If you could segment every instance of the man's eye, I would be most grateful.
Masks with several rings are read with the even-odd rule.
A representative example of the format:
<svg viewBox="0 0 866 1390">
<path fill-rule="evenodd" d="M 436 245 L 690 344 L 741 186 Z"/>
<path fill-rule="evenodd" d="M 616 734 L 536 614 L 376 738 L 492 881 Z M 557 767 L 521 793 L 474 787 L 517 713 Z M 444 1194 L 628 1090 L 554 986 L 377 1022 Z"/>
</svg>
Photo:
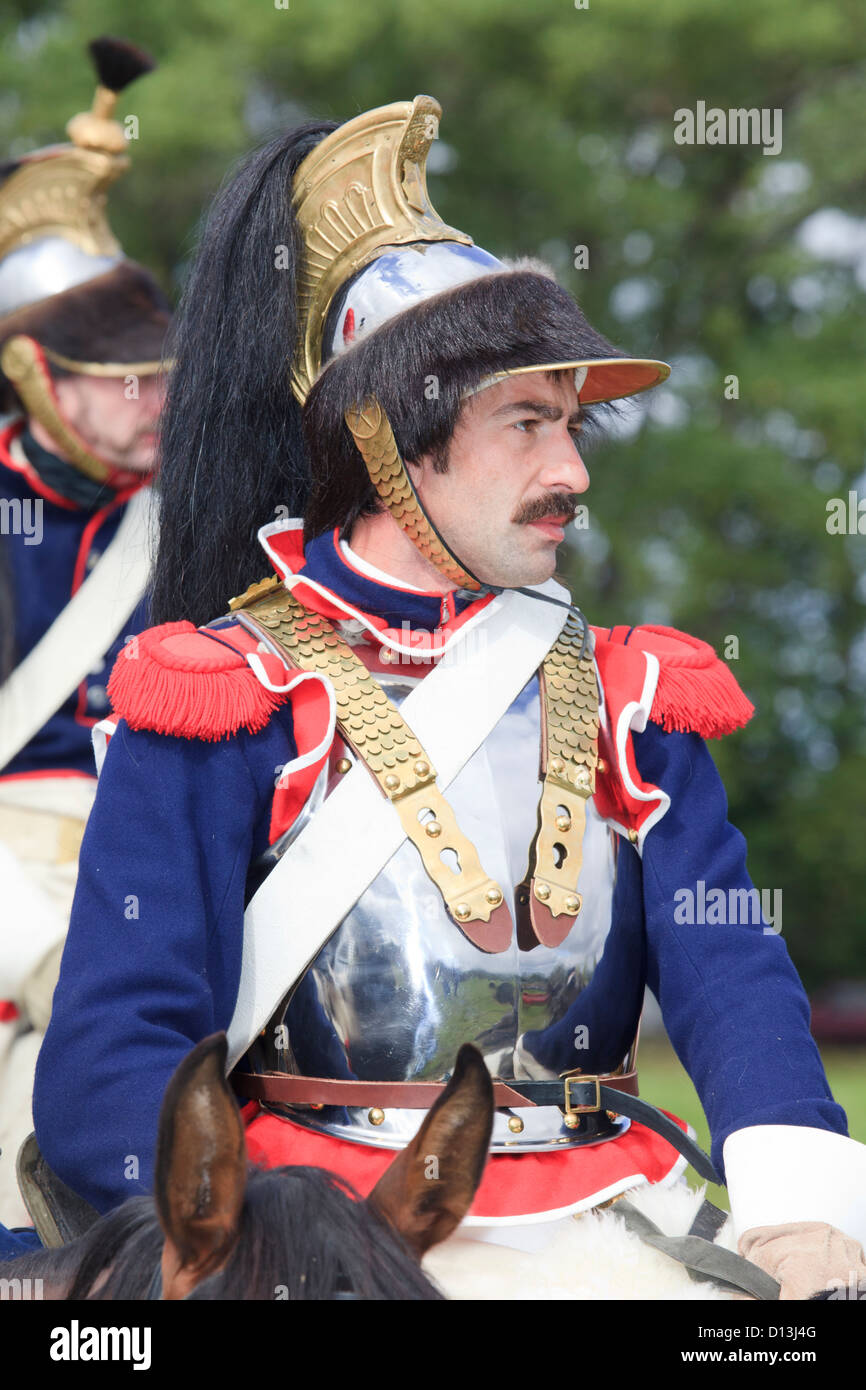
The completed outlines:
<svg viewBox="0 0 866 1390">
<path fill-rule="evenodd" d="M 515 422 L 516 427 L 520 429 L 530 429 L 538 424 L 538 420 L 533 418 L 532 419 L 520 420 Z"/>
</svg>

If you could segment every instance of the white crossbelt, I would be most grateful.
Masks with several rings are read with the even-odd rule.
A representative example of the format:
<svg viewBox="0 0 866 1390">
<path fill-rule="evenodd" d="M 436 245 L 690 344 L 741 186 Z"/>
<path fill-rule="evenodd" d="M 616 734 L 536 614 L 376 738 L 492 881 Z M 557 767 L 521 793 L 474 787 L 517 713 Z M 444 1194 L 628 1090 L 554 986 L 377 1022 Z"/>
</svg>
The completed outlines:
<svg viewBox="0 0 866 1390">
<path fill-rule="evenodd" d="M 147 486 L 130 497 L 115 536 L 87 578 L 37 644 L 0 689 L 0 772 L 28 743 L 102 659 L 141 600 L 147 584 L 150 559 L 151 489 Z"/>
<path fill-rule="evenodd" d="M 364 764 L 358 761 L 331 794 L 309 824 L 287 850 L 252 899 L 245 914 L 242 965 L 237 1004 L 228 1032 L 228 1065 L 231 1070 L 269 1020 L 280 1001 L 312 961 L 364 891 L 406 839 L 397 811 L 384 796 Z M 510 590 L 492 600 L 482 622 L 466 630 L 464 640 L 456 642 L 401 704 L 400 712 L 435 766 L 440 790 L 447 788 L 537 670 L 565 624 L 567 609 Z M 563 588 L 552 580 L 536 590 L 563 601 Z"/>
</svg>

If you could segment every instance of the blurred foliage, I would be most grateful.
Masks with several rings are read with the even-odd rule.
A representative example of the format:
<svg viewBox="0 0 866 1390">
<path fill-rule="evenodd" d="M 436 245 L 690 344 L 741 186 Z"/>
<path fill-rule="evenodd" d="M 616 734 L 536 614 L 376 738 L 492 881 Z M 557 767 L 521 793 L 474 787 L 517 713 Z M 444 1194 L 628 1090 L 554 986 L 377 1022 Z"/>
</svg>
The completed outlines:
<svg viewBox="0 0 866 1390">
<path fill-rule="evenodd" d="M 730 654 L 729 636 L 739 640 L 732 668 L 758 710 L 745 732 L 712 747 L 728 787 L 732 819 L 746 833 L 755 884 L 784 890 L 784 934 L 810 987 L 850 974 L 866 979 L 866 856 L 863 852 L 866 772 L 866 541 L 827 533 L 826 501 L 856 488 L 866 498 L 862 409 L 863 289 L 866 284 L 866 147 L 860 137 L 866 56 L 866 12 L 857 0 L 679 0 L 591 2 L 584 10 L 565 0 L 377 0 L 375 7 L 342 0 L 163 0 L 132 8 L 125 0 L 6 0 L 0 67 L 0 147 L 15 154 L 59 138 L 67 116 L 89 104 L 92 85 L 81 48 L 97 33 L 120 34 L 152 50 L 161 68 L 123 96 L 120 111 L 140 117 L 134 172 L 112 195 L 112 220 L 128 253 L 150 264 L 175 291 L 182 282 L 200 212 L 237 156 L 282 128 L 314 114 L 344 119 L 371 106 L 429 91 L 444 105 L 442 136 L 431 157 L 430 194 L 442 216 L 498 255 L 540 254 L 550 260 L 595 323 L 630 353 L 660 356 L 674 364 L 671 384 L 637 401 L 591 458 L 590 524 L 570 557 L 578 600 L 596 623 L 647 621 L 683 627 Z M 759 145 L 678 145 L 673 114 L 700 101 L 723 108 L 779 108 L 783 118 L 783 150 L 766 156 Z M 574 270 L 574 247 L 589 248 L 589 269 Z M 725 381 L 734 374 L 739 397 L 726 400 Z"/>
</svg>

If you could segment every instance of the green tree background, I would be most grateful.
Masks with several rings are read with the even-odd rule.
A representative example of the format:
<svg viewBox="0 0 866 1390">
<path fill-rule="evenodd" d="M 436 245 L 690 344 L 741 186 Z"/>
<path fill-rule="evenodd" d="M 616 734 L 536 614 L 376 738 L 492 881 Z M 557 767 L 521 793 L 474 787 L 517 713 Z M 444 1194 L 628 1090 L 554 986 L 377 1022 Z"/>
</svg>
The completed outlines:
<svg viewBox="0 0 866 1390">
<path fill-rule="evenodd" d="M 112 196 L 112 220 L 128 253 L 153 267 L 175 293 L 183 282 L 200 214 L 234 160 L 278 130 L 313 114 L 343 119 L 370 107 L 428 91 L 444 105 L 444 120 L 430 166 L 430 193 L 441 216 L 499 255 L 540 254 L 550 260 L 593 321 L 628 352 L 662 357 L 675 367 L 669 385 L 643 399 L 591 458 L 590 524 L 568 557 L 578 601 L 596 624 L 649 621 L 681 627 L 715 644 L 758 709 L 744 732 L 711 746 L 728 788 L 731 818 L 747 835 L 751 876 L 759 887 L 783 889 L 783 933 L 811 990 L 847 976 L 866 980 L 866 860 L 863 829 L 866 776 L 866 541 L 827 532 L 827 500 L 866 490 L 862 399 L 866 258 L 866 146 L 861 138 L 866 70 L 866 12 L 858 0 L 667 0 L 590 0 L 584 9 L 567 0 L 394 0 L 191 0 L 152 0 L 133 9 L 126 0 L 6 0 L 0 54 L 0 148 L 14 155 L 59 138 L 68 115 L 88 106 L 93 86 L 82 48 L 95 34 L 119 34 L 150 49 L 161 67 L 122 97 L 120 111 L 140 118 L 133 173 Z M 722 108 L 757 107 L 782 111 L 783 150 L 767 157 L 759 145 L 677 145 L 674 112 L 701 102 Z M 588 247 L 589 268 L 573 268 L 577 246 Z"/>
</svg>

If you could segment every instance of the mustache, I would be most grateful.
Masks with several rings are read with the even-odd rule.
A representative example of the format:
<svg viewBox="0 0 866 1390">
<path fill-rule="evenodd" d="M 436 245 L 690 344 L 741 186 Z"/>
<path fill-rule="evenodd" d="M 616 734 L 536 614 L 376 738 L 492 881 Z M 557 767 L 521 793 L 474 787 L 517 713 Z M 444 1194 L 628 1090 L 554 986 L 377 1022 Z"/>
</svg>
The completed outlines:
<svg viewBox="0 0 866 1390">
<path fill-rule="evenodd" d="M 550 517 L 566 517 L 566 524 L 574 519 L 579 502 L 579 494 L 562 492 L 547 495 L 523 504 L 512 518 L 512 523 L 521 525 L 544 520 Z"/>
</svg>

